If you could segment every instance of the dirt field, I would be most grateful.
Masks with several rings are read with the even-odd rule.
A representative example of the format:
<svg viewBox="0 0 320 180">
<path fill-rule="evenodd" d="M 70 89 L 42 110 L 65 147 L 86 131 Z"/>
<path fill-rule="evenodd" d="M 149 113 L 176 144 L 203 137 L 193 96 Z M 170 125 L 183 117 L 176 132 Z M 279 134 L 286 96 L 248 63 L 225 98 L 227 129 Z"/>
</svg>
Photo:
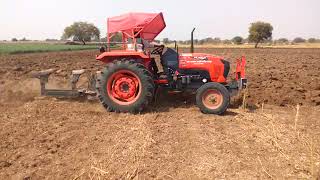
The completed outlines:
<svg viewBox="0 0 320 180">
<path fill-rule="evenodd" d="M 102 64 L 94 60 L 95 51 L 46 53 L 0 56 L 0 179 L 148 179 L 152 178 L 159 179 L 266 179 L 301 178 L 305 179 L 320 178 L 320 49 L 199 49 L 195 51 L 217 54 L 232 59 L 243 54 L 248 58 L 247 74 L 249 80 L 248 101 L 250 110 L 243 110 L 235 106 L 229 109 L 225 116 L 203 115 L 195 106 L 193 97 L 181 95 L 163 95 L 154 106 L 150 107 L 145 113 L 137 115 L 109 113 L 105 111 L 99 103 L 76 100 L 59 100 L 52 98 L 39 98 L 39 81 L 30 77 L 33 71 L 51 68 L 60 69 L 53 77 L 51 87 L 62 87 L 67 81 L 70 70 L 84 68 L 93 71 L 100 70 Z M 296 108 L 297 103 L 301 105 L 298 115 Z"/>
</svg>

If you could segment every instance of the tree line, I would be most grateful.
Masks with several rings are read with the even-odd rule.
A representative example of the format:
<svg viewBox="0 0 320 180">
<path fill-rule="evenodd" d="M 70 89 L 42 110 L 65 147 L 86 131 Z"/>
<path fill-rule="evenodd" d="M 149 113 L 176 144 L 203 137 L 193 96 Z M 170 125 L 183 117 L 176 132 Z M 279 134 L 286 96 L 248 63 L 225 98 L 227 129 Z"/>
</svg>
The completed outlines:
<svg viewBox="0 0 320 180">
<path fill-rule="evenodd" d="M 220 44 L 232 44 L 239 45 L 244 44 L 251 43 L 248 38 L 244 38 L 240 36 L 235 36 L 234 38 L 230 39 L 222 39 L 218 37 L 212 38 L 210 37 L 202 39 L 196 39 L 195 38 L 194 43 L 198 45 L 215 44 L 213 45 Z M 262 43 L 279 44 L 285 44 L 304 43 L 320 43 L 320 39 L 312 38 L 307 39 L 300 37 L 298 37 L 291 40 L 286 38 L 282 38 L 276 39 L 266 40 L 262 41 Z M 191 43 L 190 40 L 177 40 L 179 41 L 175 41 L 179 44 L 189 45 Z M 167 38 L 163 38 L 162 42 L 165 44 L 171 44 L 175 42 L 174 40 L 171 40 Z"/>
<path fill-rule="evenodd" d="M 245 38 L 240 36 L 236 36 L 231 39 L 226 39 L 222 40 L 221 38 L 217 37 L 214 38 L 210 37 L 202 39 L 195 39 L 194 43 L 199 45 L 208 44 L 234 44 L 238 45 L 248 43 L 254 43 L 256 48 L 261 43 L 284 44 L 309 42 L 310 43 L 320 43 L 320 39 L 313 38 L 305 39 L 301 37 L 297 37 L 291 41 L 285 38 L 281 38 L 274 40 L 272 38 L 273 26 L 269 23 L 260 21 L 256 21 L 258 22 L 251 23 L 248 30 L 249 36 Z M 69 40 L 82 42 L 83 46 L 87 42 L 94 41 L 98 41 L 102 42 L 106 41 L 106 38 L 100 38 L 100 31 L 94 24 L 85 22 L 75 22 L 71 25 L 66 27 L 62 36 L 60 40 Z M 111 42 L 120 42 L 122 39 L 120 32 L 111 38 Z M 164 38 L 163 41 L 164 44 L 169 44 L 175 42 L 168 38 Z M 176 43 L 183 44 L 191 44 L 190 40 L 181 40 Z M 12 41 L 29 41 L 25 38 L 19 40 L 13 37 Z M 45 41 L 52 41 L 55 39 L 48 39 Z"/>
<path fill-rule="evenodd" d="M 195 38 L 194 43 L 199 45 L 208 44 L 235 44 L 237 45 L 249 43 L 255 43 L 255 48 L 257 48 L 260 42 L 261 43 L 282 44 L 304 43 L 306 42 L 313 43 L 320 43 L 320 39 L 312 38 L 306 39 L 299 37 L 297 37 L 292 40 L 291 41 L 286 38 L 281 38 L 273 40 L 272 37 L 273 28 L 271 24 L 269 23 L 259 21 L 257 22 L 251 23 L 250 27 L 249 28 L 249 35 L 246 39 L 240 36 L 235 36 L 234 38 L 230 39 L 225 39 L 223 40 L 218 37 L 214 38 L 208 37 L 209 38 L 200 39 L 196 39 Z M 175 42 L 167 38 L 164 38 L 162 43 L 167 44 L 173 43 Z M 191 44 L 190 40 L 185 40 L 187 41 L 177 41 L 177 43 L 182 44 Z"/>
</svg>

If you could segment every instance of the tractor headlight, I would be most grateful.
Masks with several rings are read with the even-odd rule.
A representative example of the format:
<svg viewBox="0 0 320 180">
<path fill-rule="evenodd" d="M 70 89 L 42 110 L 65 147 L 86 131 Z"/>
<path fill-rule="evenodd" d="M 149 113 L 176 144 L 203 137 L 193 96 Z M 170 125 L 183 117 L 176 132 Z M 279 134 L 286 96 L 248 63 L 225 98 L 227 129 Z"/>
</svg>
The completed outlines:
<svg viewBox="0 0 320 180">
<path fill-rule="evenodd" d="M 207 83 L 208 80 L 205 78 L 203 79 L 202 80 L 203 83 Z"/>
</svg>

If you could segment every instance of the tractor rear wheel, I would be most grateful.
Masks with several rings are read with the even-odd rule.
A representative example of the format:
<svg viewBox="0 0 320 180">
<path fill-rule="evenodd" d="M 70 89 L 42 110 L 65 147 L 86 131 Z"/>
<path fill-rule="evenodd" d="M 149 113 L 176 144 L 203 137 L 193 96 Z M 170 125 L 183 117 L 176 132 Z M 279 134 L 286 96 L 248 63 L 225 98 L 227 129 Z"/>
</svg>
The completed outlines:
<svg viewBox="0 0 320 180">
<path fill-rule="evenodd" d="M 125 60 L 123 61 L 116 61 L 109 64 L 107 66 L 101 73 L 101 75 L 98 80 L 99 84 L 97 88 L 99 94 L 98 95 L 100 101 L 107 110 L 111 112 L 126 112 L 135 113 L 140 112 L 147 107 L 152 100 L 154 95 L 155 87 L 152 76 L 148 70 L 141 64 L 133 60 Z"/>
<path fill-rule="evenodd" d="M 226 87 L 221 84 L 213 82 L 210 82 L 203 85 L 197 90 L 196 97 L 196 101 L 197 105 L 203 113 L 208 114 L 217 114 L 219 115 L 224 113 L 228 107 L 229 105 L 230 99 L 230 95 Z"/>
</svg>

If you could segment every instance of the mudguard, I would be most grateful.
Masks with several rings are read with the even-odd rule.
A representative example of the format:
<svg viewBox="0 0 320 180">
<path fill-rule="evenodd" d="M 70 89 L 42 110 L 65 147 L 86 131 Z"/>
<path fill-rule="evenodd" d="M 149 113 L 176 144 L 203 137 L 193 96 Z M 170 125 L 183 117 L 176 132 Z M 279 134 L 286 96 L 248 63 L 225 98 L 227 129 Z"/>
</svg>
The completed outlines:
<svg viewBox="0 0 320 180">
<path fill-rule="evenodd" d="M 105 52 L 101 53 L 101 54 L 96 56 L 96 60 L 103 61 L 101 62 L 107 63 L 111 62 L 114 60 L 118 59 L 127 58 L 140 59 L 148 61 L 150 60 L 150 56 L 147 55 L 143 52 L 134 51 L 128 50 L 114 50 L 113 51 Z"/>
</svg>

